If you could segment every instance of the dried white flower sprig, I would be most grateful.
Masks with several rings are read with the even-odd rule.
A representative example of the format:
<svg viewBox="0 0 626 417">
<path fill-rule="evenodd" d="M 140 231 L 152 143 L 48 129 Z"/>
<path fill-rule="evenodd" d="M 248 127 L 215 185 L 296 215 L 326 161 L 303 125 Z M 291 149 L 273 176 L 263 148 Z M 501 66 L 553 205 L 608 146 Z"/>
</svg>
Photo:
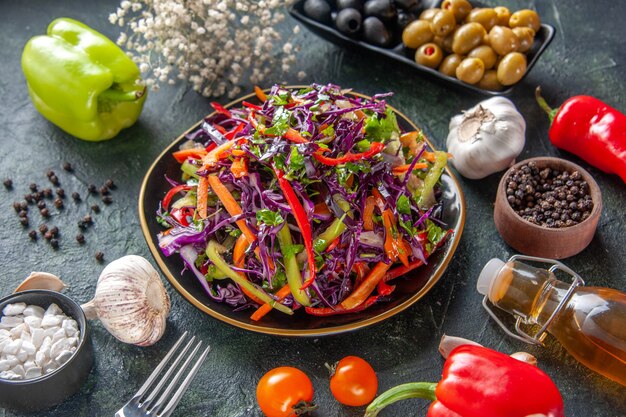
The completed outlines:
<svg viewBox="0 0 626 417">
<path fill-rule="evenodd" d="M 137 1 L 122 1 L 119 8 L 109 16 L 109 21 L 126 29 L 117 40 L 118 45 L 122 46 L 139 66 L 147 85 L 156 90 L 161 83 L 174 84 L 177 79 L 189 81 L 194 89 L 205 96 L 223 96 L 226 92 L 231 99 L 241 92 L 240 83 L 247 78 L 252 84 L 262 84 L 271 72 L 289 72 L 295 63 L 297 47 L 288 41 L 283 43 L 279 25 L 285 20 L 284 7 L 290 1 L 272 0 L 141 0 Z M 297 34 L 300 28 L 296 26 L 293 30 Z M 303 78 L 305 73 L 299 72 L 298 77 Z"/>
</svg>

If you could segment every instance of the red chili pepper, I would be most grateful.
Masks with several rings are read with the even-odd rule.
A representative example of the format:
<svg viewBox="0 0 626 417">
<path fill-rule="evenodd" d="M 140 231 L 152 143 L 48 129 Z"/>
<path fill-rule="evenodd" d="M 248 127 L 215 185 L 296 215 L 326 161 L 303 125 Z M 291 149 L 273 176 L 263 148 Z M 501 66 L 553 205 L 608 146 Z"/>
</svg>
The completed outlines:
<svg viewBox="0 0 626 417">
<path fill-rule="evenodd" d="M 184 207 L 180 209 L 175 208 L 171 210 L 170 215 L 183 226 L 189 226 L 190 222 L 186 219 L 193 216 L 194 209 L 190 207 Z"/>
<path fill-rule="evenodd" d="M 262 107 L 248 102 L 243 100 L 242 105 L 245 107 L 253 109 L 258 111 L 262 110 Z"/>
<path fill-rule="evenodd" d="M 211 105 L 217 113 L 221 114 L 229 118 L 232 118 L 232 115 L 230 111 L 225 108 L 220 104 L 216 102 L 210 102 Z"/>
<path fill-rule="evenodd" d="M 356 307 L 351 309 L 347 309 L 339 305 L 334 306 L 334 308 L 326 307 L 305 307 L 305 311 L 309 314 L 316 316 L 330 316 L 346 314 L 356 313 L 364 310 L 376 303 L 383 297 L 378 295 L 376 296 L 371 296 L 364 302 Z"/>
<path fill-rule="evenodd" d="M 312 154 L 319 162 L 320 162 L 326 165 L 334 166 L 345 163 L 350 162 L 358 161 L 364 159 L 368 159 L 384 150 L 385 146 L 382 142 L 373 142 L 370 147 L 368 151 L 362 153 L 358 153 L 354 154 L 349 152 L 343 156 L 338 158 L 327 157 L 319 153 Z"/>
<path fill-rule="evenodd" d="M 162 201 L 162 206 L 163 210 L 167 210 L 171 201 L 174 196 L 175 195 L 179 192 L 187 190 L 190 190 L 192 187 L 185 184 L 181 184 L 181 185 L 176 186 L 169 190 L 165 196 Z"/>
<path fill-rule="evenodd" d="M 275 173 L 278 179 L 278 183 L 288 203 L 292 210 L 297 223 L 302 235 L 308 262 L 310 275 L 308 280 L 303 285 L 301 289 L 306 289 L 315 281 L 316 275 L 315 260 L 313 250 L 313 243 L 311 225 L 304 209 L 295 192 L 291 186 L 288 180 L 284 178 L 284 173 L 280 170 L 274 167 Z"/>
<path fill-rule="evenodd" d="M 411 398 L 423 398 L 435 401 L 427 413 L 427 417 L 524 417 L 532 415 L 543 415 L 547 417 L 563 417 L 563 401 L 558 389 L 550 377 L 537 367 L 496 351 L 480 346 L 462 345 L 452 351 L 445 362 L 441 381 L 437 383 L 418 382 L 404 384 L 391 389 L 381 395 L 370 404 L 366 410 L 365 417 L 375 417 L 386 406 L 402 399 Z"/>
<path fill-rule="evenodd" d="M 231 140 L 239 133 L 244 129 L 244 123 L 239 123 L 236 128 L 232 129 L 231 131 L 226 133 L 225 136 L 226 139 Z"/>
<path fill-rule="evenodd" d="M 536 98 L 539 104 L 548 114 L 551 124 L 549 134 L 551 143 L 557 147 L 573 153 L 604 172 L 619 175 L 626 183 L 626 115 L 593 97 L 587 96 L 574 96 L 566 101 L 557 109 L 551 109 L 541 95 L 541 89 L 537 86 L 536 93 Z"/>
<path fill-rule="evenodd" d="M 378 282 L 377 287 L 378 294 L 382 296 L 387 296 L 389 295 L 395 290 L 396 286 L 387 284 L 384 279 L 383 279 Z"/>
</svg>

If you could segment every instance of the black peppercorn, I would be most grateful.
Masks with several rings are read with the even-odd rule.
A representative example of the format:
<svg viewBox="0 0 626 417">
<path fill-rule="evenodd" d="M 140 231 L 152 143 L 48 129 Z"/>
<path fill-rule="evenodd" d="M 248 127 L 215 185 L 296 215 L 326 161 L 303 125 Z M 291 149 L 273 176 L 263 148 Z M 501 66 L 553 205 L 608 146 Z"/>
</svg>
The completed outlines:
<svg viewBox="0 0 626 417">
<path fill-rule="evenodd" d="M 46 218 L 50 216 L 49 210 L 46 208 L 44 208 L 40 210 L 40 214 L 44 217 Z"/>
<path fill-rule="evenodd" d="M 72 172 L 73 170 L 73 169 L 72 165 L 68 162 L 64 162 L 63 167 L 64 170 L 68 172 Z"/>
<path fill-rule="evenodd" d="M 46 224 L 43 224 L 39 225 L 38 229 L 42 235 L 45 234 L 48 230 L 48 228 Z"/>
<path fill-rule="evenodd" d="M 13 207 L 16 212 L 19 212 L 21 210 L 21 206 L 20 202 L 16 202 L 18 201 L 14 202 L 13 203 Z"/>
<path fill-rule="evenodd" d="M 55 175 L 54 175 L 49 178 L 50 182 L 54 185 L 59 185 L 59 180 L 57 176 Z"/>
<path fill-rule="evenodd" d="M 56 191 L 57 196 L 60 198 L 64 198 L 65 196 L 65 190 L 62 188 L 57 188 Z"/>
<path fill-rule="evenodd" d="M 102 202 L 107 205 L 112 203 L 112 198 L 109 196 L 103 196 L 102 198 Z"/>
<path fill-rule="evenodd" d="M 29 188 L 32 192 L 36 192 L 38 191 L 38 187 L 37 184 L 33 183 L 32 182 L 29 186 Z"/>
<path fill-rule="evenodd" d="M 116 186 L 113 181 L 114 180 L 108 179 L 107 179 L 105 183 L 105 186 L 111 189 L 114 189 Z"/>
<path fill-rule="evenodd" d="M 25 196 L 24 194 L 24 199 L 29 203 L 33 203 L 34 201 L 33 195 L 31 194 L 26 194 Z"/>
<path fill-rule="evenodd" d="M 95 257 L 98 262 L 102 262 L 104 258 L 104 256 L 103 252 L 99 251 L 98 250 L 95 254 Z"/>
<path fill-rule="evenodd" d="M 97 192 L 97 189 L 95 185 L 94 184 L 90 184 L 88 187 L 88 189 L 89 193 L 94 194 L 98 193 Z"/>
<path fill-rule="evenodd" d="M 53 238 L 49 241 L 52 248 L 57 249 L 59 245 L 59 243 L 57 239 L 55 238 Z"/>
<path fill-rule="evenodd" d="M 46 205 L 45 201 L 40 201 L 37 203 L 37 207 L 40 209 L 42 209 L 46 207 Z"/>
<path fill-rule="evenodd" d="M 83 244 L 85 242 L 85 238 L 83 234 L 81 233 L 80 233 L 76 235 L 76 239 L 78 243 Z"/>
<path fill-rule="evenodd" d="M 27 217 L 20 217 L 20 224 L 21 222 L 22 226 L 27 227 L 29 225 L 29 221 Z"/>
<path fill-rule="evenodd" d="M 30 230 L 32 231 L 29 231 L 28 235 L 31 240 L 37 240 L 37 234 L 35 230 Z"/>
<path fill-rule="evenodd" d="M 64 206 L 63 200 L 60 198 L 58 198 L 54 200 L 54 204 L 57 209 L 62 209 Z"/>
<path fill-rule="evenodd" d="M 13 185 L 12 179 L 8 178 L 3 181 L 3 183 L 4 187 L 9 190 L 12 189 Z"/>
<path fill-rule="evenodd" d="M 73 200 L 77 201 L 77 202 L 81 200 L 80 194 L 77 192 L 73 192 L 72 195 L 71 194 Z"/>
<path fill-rule="evenodd" d="M 58 236 L 59 232 L 59 230 L 57 226 L 53 226 L 50 230 L 50 231 L 54 237 Z"/>
<path fill-rule="evenodd" d="M 93 221 L 91 216 L 89 215 L 85 215 L 83 219 L 83 222 L 89 225 L 93 224 Z"/>
<path fill-rule="evenodd" d="M 23 211 L 28 211 L 28 203 L 24 201 L 20 203 L 20 210 Z"/>
<path fill-rule="evenodd" d="M 44 234 L 44 239 L 48 240 L 48 241 L 53 238 L 53 235 L 51 231 L 46 231 Z"/>
<path fill-rule="evenodd" d="M 106 186 L 102 186 L 104 187 L 101 187 L 99 191 L 101 195 L 108 195 L 109 193 L 109 188 Z"/>
<path fill-rule="evenodd" d="M 48 188 L 47 188 L 42 191 L 45 198 L 52 198 L 53 194 L 52 189 Z"/>
<path fill-rule="evenodd" d="M 100 208 L 97 204 L 93 204 L 91 207 L 91 209 L 94 213 L 98 213 L 100 212 Z"/>
<path fill-rule="evenodd" d="M 54 171 L 50 170 L 46 173 L 46 175 L 49 179 L 50 177 L 55 175 Z"/>
</svg>

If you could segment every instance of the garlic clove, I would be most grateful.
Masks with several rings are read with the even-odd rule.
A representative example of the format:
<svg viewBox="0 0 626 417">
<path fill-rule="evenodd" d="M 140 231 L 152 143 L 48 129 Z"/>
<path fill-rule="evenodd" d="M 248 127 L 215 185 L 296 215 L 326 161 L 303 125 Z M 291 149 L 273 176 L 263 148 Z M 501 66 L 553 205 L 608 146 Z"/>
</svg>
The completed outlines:
<svg viewBox="0 0 626 417">
<path fill-rule="evenodd" d="M 511 357 L 534 366 L 538 366 L 537 365 L 538 362 L 536 357 L 530 353 L 521 351 L 522 352 L 516 352 L 510 355 Z"/>
<path fill-rule="evenodd" d="M 451 336 L 444 334 L 441 339 L 438 350 L 444 359 L 447 359 L 451 352 L 456 348 L 463 345 L 468 345 L 483 346 L 478 343 L 464 338 L 459 337 Z"/>
<path fill-rule="evenodd" d="M 15 293 L 28 290 L 40 289 L 49 290 L 60 292 L 67 287 L 63 281 L 58 277 L 52 274 L 44 272 L 33 272 L 23 281 L 22 281 L 14 291 Z"/>
<path fill-rule="evenodd" d="M 170 300 L 159 274 L 147 260 L 139 256 L 129 255 L 114 261 L 107 265 L 99 277 L 95 295 L 93 300 L 82 306 L 88 318 L 97 316 L 108 331 L 120 341 L 141 346 L 149 346 L 157 342 L 164 333 L 166 326 L 166 319 L 170 311 Z"/>
</svg>

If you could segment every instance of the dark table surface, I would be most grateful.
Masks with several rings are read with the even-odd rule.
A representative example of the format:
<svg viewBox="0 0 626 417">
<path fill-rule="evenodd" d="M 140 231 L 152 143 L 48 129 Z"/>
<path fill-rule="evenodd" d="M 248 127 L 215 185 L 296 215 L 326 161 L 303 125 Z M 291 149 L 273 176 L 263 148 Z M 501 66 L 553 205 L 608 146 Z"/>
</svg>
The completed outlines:
<svg viewBox="0 0 626 417">
<path fill-rule="evenodd" d="M 486 261 L 493 257 L 507 258 L 514 253 L 500 238 L 493 224 L 493 204 L 499 173 L 479 181 L 460 179 L 467 199 L 467 224 L 459 247 L 443 279 L 418 304 L 381 324 L 353 333 L 317 339 L 282 339 L 239 330 L 202 314 L 167 285 L 173 304 L 165 337 L 153 347 L 141 348 L 119 343 L 98 323 L 92 323 L 96 362 L 84 388 L 64 403 L 37 416 L 112 416 L 139 386 L 176 338 L 186 329 L 212 344 L 213 350 L 174 415 L 230 417 L 261 415 L 255 403 L 255 384 L 264 372 L 278 365 L 298 366 L 312 377 L 320 409 L 315 416 L 362 416 L 362 408 L 344 408 L 331 399 L 325 362 L 333 362 L 349 354 L 367 358 L 378 372 L 381 391 L 397 384 L 412 381 L 437 381 L 443 364 L 436 348 L 442 333 L 466 337 L 507 353 L 525 349 L 537 356 L 541 367 L 552 376 L 563 394 L 567 416 L 626 416 L 624 388 L 582 367 L 550 337 L 545 348 L 529 347 L 508 337 L 487 316 L 475 287 L 476 277 Z M 53 17 L 71 16 L 114 38 L 119 29 L 108 24 L 107 16 L 116 9 L 116 1 L 0 1 L 0 98 L 0 178 L 12 177 L 15 190 L 0 189 L 0 294 L 6 295 L 34 269 L 58 274 L 70 285 L 67 294 L 84 303 L 94 292 L 96 280 L 104 265 L 94 260 L 94 253 L 100 249 L 108 262 L 126 254 L 140 254 L 152 260 L 141 232 L 137 212 L 137 197 L 143 174 L 162 148 L 211 110 L 208 101 L 181 85 L 165 88 L 149 97 L 139 122 L 110 142 L 92 143 L 76 140 L 45 121 L 31 105 L 20 68 L 20 53 L 28 38 L 43 33 Z M 617 176 L 606 175 L 575 157 L 552 147 L 547 137 L 548 121 L 533 99 L 534 86 L 541 84 L 550 102 L 557 104 L 574 94 L 591 94 L 622 110 L 626 110 L 626 52 L 624 48 L 623 25 L 626 3 L 605 0 L 585 1 L 532 1 L 544 21 L 557 27 L 556 38 L 538 64 L 511 97 L 527 120 L 526 146 L 520 158 L 543 155 L 559 156 L 579 163 L 594 175 L 602 189 L 604 208 L 595 237 L 586 251 L 564 261 L 591 284 L 626 290 L 626 215 L 626 187 Z M 437 146 L 444 147 L 450 117 L 480 101 L 481 97 L 451 90 L 390 61 L 339 48 L 303 30 L 293 40 L 302 46 L 296 69 L 308 73 L 304 82 L 332 82 L 368 94 L 390 91 L 397 92 L 389 101 L 424 128 Z M 65 189 L 85 193 L 88 183 L 101 184 L 110 177 L 119 185 L 113 194 L 114 202 L 95 217 L 95 224 L 86 234 L 87 243 L 81 247 L 74 239 L 77 223 L 96 199 L 91 196 L 77 206 L 68 200 L 64 213 L 53 215 L 48 224 L 60 226 L 60 248 L 55 251 L 41 239 L 31 242 L 12 208 L 12 201 L 21 200 L 31 182 L 46 184 L 46 171 L 56 170 Z M 428 405 L 424 400 L 409 400 L 388 409 L 383 416 L 424 415 Z M 294 73 L 274 75 L 272 82 L 300 83 Z M 75 174 L 67 174 L 60 168 L 65 160 L 75 165 Z M 523 8 L 528 2 L 506 1 L 511 10 Z M 41 222 L 38 213 L 31 212 L 31 230 Z M 0 409 L 0 416 L 17 416 L 22 414 Z"/>
</svg>

